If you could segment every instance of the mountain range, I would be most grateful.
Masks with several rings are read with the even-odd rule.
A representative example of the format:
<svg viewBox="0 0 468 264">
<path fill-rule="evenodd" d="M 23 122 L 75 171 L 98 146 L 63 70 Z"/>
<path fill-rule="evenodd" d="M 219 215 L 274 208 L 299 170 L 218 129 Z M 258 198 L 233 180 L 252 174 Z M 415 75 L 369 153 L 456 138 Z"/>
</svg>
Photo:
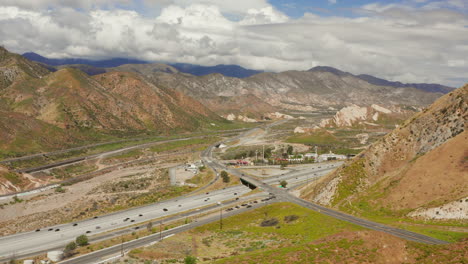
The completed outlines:
<svg viewBox="0 0 468 264">
<path fill-rule="evenodd" d="M 92 60 L 72 58 L 54 59 L 47 58 L 33 52 L 28 52 L 23 54 L 24 57 L 30 60 L 42 63 L 46 65 L 53 66 L 74 65 L 74 67 L 78 67 L 82 70 L 91 75 L 103 73 L 103 70 L 98 68 L 108 68 L 117 67 L 126 64 L 147 64 L 151 62 L 136 59 L 122 58 L 114 58 L 103 60 Z M 214 73 L 220 73 L 226 76 L 241 78 L 248 77 L 263 71 L 247 69 L 237 65 L 226 65 L 204 66 L 182 63 L 173 63 L 175 64 L 168 63 L 166 64 L 174 68 L 178 71 L 198 76 Z"/>
<path fill-rule="evenodd" d="M 216 123 L 228 122 L 194 99 L 173 89 L 155 85 L 139 74 L 131 72 L 108 72 L 98 75 L 90 76 L 79 70 L 71 68 L 65 68 L 52 72 L 39 64 L 28 60 L 21 56 L 0 48 L 0 129 L 0 148 L 2 152 L 11 153 L 36 152 L 66 146 L 78 142 L 92 141 L 99 138 L 131 133 L 165 133 L 177 131 L 192 131 L 209 127 Z"/>
<path fill-rule="evenodd" d="M 90 65 L 74 65 L 50 66 L 32 61 L 24 57 L 0 48 L 0 109 L 2 116 L 0 123 L 1 149 L 9 155 L 18 155 L 24 151 L 37 152 L 73 144 L 77 142 L 95 141 L 99 138 L 128 133 L 167 133 L 171 131 L 193 131 L 228 121 L 222 118 L 233 114 L 258 119 L 266 115 L 281 111 L 300 111 L 307 112 L 319 110 L 336 111 L 351 104 L 362 105 L 377 104 L 384 107 L 401 106 L 424 107 L 441 96 L 441 92 L 429 92 L 409 87 L 396 87 L 375 85 L 348 73 L 328 67 L 317 67 L 307 71 L 264 72 L 243 78 L 230 77 L 217 73 L 198 76 L 182 72 L 174 66 L 155 63 L 122 64 L 115 67 L 100 68 Z M 130 61 L 117 59 L 106 61 L 120 62 L 114 65 Z M 95 74 L 89 75 L 81 70 L 93 70 Z"/>
<path fill-rule="evenodd" d="M 105 70 L 99 68 L 108 68 L 117 67 L 126 64 L 148 64 L 152 62 L 135 59 L 123 58 L 115 58 L 103 60 L 92 60 L 72 58 L 56 59 L 50 59 L 33 52 L 28 52 L 23 54 L 25 58 L 51 66 L 55 66 L 72 65 L 91 75 L 103 73 Z M 227 65 L 205 66 L 182 63 L 165 63 L 180 72 L 187 73 L 197 76 L 201 76 L 216 73 L 229 77 L 245 78 L 264 72 L 257 70 L 247 69 L 237 65 Z M 367 82 L 375 85 L 399 88 L 414 88 L 430 92 L 448 93 L 455 88 L 438 84 L 422 83 L 405 83 L 390 81 L 366 74 L 359 74 L 354 76 Z M 324 66 L 318 66 L 308 70 L 316 72 L 330 72 L 340 76 L 353 74 L 345 72 L 335 68 Z"/>
</svg>

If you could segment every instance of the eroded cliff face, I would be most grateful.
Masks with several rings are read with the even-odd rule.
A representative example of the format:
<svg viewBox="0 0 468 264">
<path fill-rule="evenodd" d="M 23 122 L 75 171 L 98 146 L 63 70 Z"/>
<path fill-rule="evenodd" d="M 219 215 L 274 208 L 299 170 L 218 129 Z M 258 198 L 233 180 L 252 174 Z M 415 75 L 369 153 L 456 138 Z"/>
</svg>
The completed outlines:
<svg viewBox="0 0 468 264">
<path fill-rule="evenodd" d="M 463 199 L 468 196 L 468 165 L 466 159 L 468 155 L 468 134 L 465 130 L 468 117 L 468 85 L 458 89 L 442 97 L 429 107 L 414 116 L 383 138 L 370 146 L 365 152 L 316 184 L 303 191 L 303 195 L 317 202 L 357 213 L 361 210 L 358 204 L 366 203 L 373 207 L 399 211 L 412 210 L 442 206 L 456 200 Z M 452 217 L 447 213 L 446 218 Z"/>
<path fill-rule="evenodd" d="M 199 77 L 181 73 L 173 74 L 158 72 L 153 73 L 148 76 L 154 84 L 159 84 L 179 90 L 201 101 L 211 109 L 225 114 L 236 113 L 255 113 L 259 114 L 284 110 L 303 111 L 313 111 L 319 109 L 326 109 L 331 106 L 341 108 L 352 104 L 370 106 L 374 103 L 383 109 L 398 105 L 424 106 L 431 103 L 443 94 L 439 93 L 430 93 L 411 88 L 398 88 L 373 85 L 352 75 L 339 75 L 328 72 L 304 71 L 289 71 L 280 73 L 262 73 L 246 78 L 241 79 L 224 76 L 220 74 L 212 74 Z M 239 109 L 234 109 L 227 104 L 220 103 L 220 96 L 226 102 L 234 101 L 243 106 Z M 250 100 L 248 104 L 244 104 L 244 100 Z"/>
</svg>

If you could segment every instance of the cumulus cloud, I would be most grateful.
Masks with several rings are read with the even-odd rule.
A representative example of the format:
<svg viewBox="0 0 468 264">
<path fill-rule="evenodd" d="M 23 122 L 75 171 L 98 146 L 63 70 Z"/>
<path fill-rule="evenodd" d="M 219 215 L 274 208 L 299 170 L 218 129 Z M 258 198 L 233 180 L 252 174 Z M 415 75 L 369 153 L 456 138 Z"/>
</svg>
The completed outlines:
<svg viewBox="0 0 468 264">
<path fill-rule="evenodd" d="M 204 65 L 227 64 L 238 64 L 245 67 L 270 71 L 305 70 L 318 65 L 328 65 L 357 74 L 366 73 L 389 79 L 410 82 L 435 82 L 457 86 L 468 80 L 464 79 L 468 68 L 468 19 L 466 14 L 442 7 L 428 6 L 431 2 L 413 0 L 415 4 L 425 6 L 421 9 L 411 5 L 388 5 L 374 4 L 363 6 L 358 16 L 352 18 L 342 17 L 323 17 L 310 13 L 296 19 L 288 17 L 263 0 L 238 0 L 236 6 L 233 1 L 199 0 L 195 1 L 181 0 L 146 0 L 146 5 L 160 5 L 161 11 L 155 16 L 143 15 L 129 8 L 102 8 L 114 1 L 74 1 L 74 6 L 60 5 L 58 0 L 16 1 L 0 0 L 0 44 L 15 52 L 33 51 L 48 57 L 72 57 L 101 58 L 122 56 L 157 61 L 193 63 Z M 128 0 L 121 0 L 120 5 L 133 5 Z M 449 3 L 453 6 L 461 4 L 454 0 Z"/>
</svg>

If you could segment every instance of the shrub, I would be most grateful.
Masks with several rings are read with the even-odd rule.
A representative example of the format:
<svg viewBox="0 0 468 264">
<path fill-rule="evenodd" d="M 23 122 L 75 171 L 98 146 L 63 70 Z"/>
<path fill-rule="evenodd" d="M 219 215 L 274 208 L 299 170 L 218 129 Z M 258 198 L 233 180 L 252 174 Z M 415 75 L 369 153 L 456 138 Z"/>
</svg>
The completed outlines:
<svg viewBox="0 0 468 264">
<path fill-rule="evenodd" d="M 286 188 L 287 184 L 288 184 L 286 180 L 282 180 L 280 183 L 280 185 L 284 188 Z"/>
<path fill-rule="evenodd" d="M 184 264 L 196 264 L 197 260 L 197 258 L 193 256 L 186 256 L 184 260 Z"/>
<path fill-rule="evenodd" d="M 230 180 L 230 178 L 227 172 L 223 170 L 222 172 L 221 170 L 221 174 L 220 174 L 222 178 L 224 183 L 228 183 Z"/>
<path fill-rule="evenodd" d="M 288 223 L 296 220 L 300 217 L 296 215 L 289 215 L 284 217 L 284 221 L 287 223 Z"/>
<path fill-rule="evenodd" d="M 55 188 L 55 192 L 60 193 L 64 193 L 65 191 L 66 190 L 61 187 L 63 186 L 57 186 L 59 187 Z"/>
<path fill-rule="evenodd" d="M 79 246 L 83 246 L 88 245 L 88 237 L 85 235 L 81 235 L 77 237 L 76 240 L 76 244 Z"/>
<path fill-rule="evenodd" d="M 261 222 L 260 226 L 264 227 L 273 226 L 277 225 L 279 223 L 278 219 L 274 218 L 270 218 L 272 219 L 268 219 Z"/>
</svg>

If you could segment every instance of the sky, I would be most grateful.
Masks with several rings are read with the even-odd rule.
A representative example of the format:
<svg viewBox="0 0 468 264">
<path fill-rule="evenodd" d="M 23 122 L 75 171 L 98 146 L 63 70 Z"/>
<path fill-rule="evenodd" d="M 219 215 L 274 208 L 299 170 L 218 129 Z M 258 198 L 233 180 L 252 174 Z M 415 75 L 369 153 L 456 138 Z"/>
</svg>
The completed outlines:
<svg viewBox="0 0 468 264">
<path fill-rule="evenodd" d="M 368 74 L 394 81 L 437 83 L 458 87 L 468 82 L 468 0 L 407 0 L 389 1 L 365 0 L 147 0 L 0 0 L 0 44 L 12 52 L 21 53 L 32 51 L 49 58 L 62 58 L 66 57 L 96 59 L 116 57 L 126 57 L 158 62 L 177 62 L 203 65 L 236 64 L 247 68 L 269 71 L 306 70 L 316 66 L 329 66 L 356 74 Z"/>
</svg>

